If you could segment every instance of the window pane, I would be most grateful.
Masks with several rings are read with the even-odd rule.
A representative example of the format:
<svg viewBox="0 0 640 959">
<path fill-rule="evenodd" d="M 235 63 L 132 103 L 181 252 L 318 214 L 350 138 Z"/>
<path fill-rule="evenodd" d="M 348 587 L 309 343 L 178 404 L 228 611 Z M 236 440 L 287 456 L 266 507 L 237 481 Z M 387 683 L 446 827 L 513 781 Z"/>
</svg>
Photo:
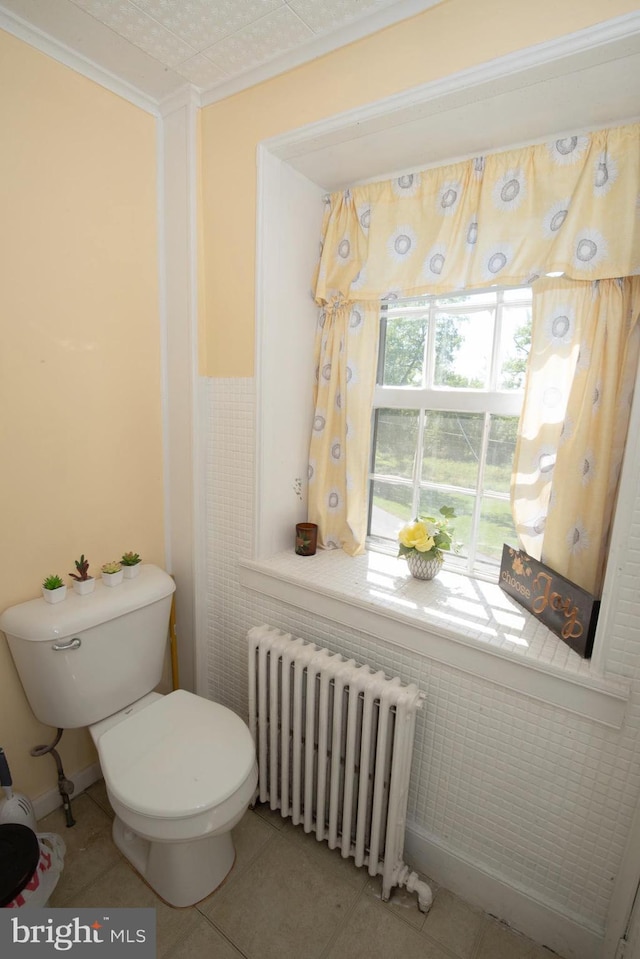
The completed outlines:
<svg viewBox="0 0 640 959">
<path fill-rule="evenodd" d="M 410 487 L 394 484 L 375 481 L 371 483 L 371 498 L 372 502 L 370 530 L 371 535 L 389 538 L 395 540 L 401 527 L 412 520 L 412 491 Z"/>
<path fill-rule="evenodd" d="M 513 523 L 510 504 L 507 500 L 498 500 L 488 497 L 483 497 L 482 501 L 477 552 L 478 559 L 499 564 L 501 559 L 503 544 L 506 543 L 515 546 L 518 542 Z"/>
<path fill-rule="evenodd" d="M 387 318 L 384 350 L 383 385 L 421 387 L 423 383 L 424 357 L 429 317 L 425 314 L 412 317 Z"/>
<path fill-rule="evenodd" d="M 380 409 L 376 411 L 376 445 L 373 469 L 374 473 L 401 477 L 411 481 L 416 450 L 418 430 L 418 412 L 410 410 Z"/>
<path fill-rule="evenodd" d="M 462 544 L 458 555 L 467 557 L 475 496 L 468 494 L 452 493 L 442 490 L 422 489 L 420 493 L 420 516 L 427 515 L 438 517 L 440 508 L 444 506 L 450 506 L 454 508 L 456 516 L 450 523 L 454 531 L 454 542 Z"/>
<path fill-rule="evenodd" d="M 509 494 L 518 423 L 518 417 L 491 416 L 484 484 L 485 489 L 495 492 Z"/>
<path fill-rule="evenodd" d="M 531 341 L 532 317 L 530 306 L 511 307 L 503 306 L 498 383 L 498 388 L 508 390 L 523 390 L 524 386 L 526 367 Z"/>
<path fill-rule="evenodd" d="M 423 442 L 422 480 L 426 482 L 439 483 L 460 487 L 473 488 L 477 485 L 479 457 L 480 459 L 484 414 L 478 414 L 431 411 L 426 413 Z"/>
<path fill-rule="evenodd" d="M 493 312 L 483 310 L 466 316 L 439 312 L 436 316 L 434 386 L 482 389 L 486 387 L 490 367 L 493 331 Z"/>
<path fill-rule="evenodd" d="M 386 309 L 387 346 L 382 335 L 379 374 L 383 385 L 408 387 L 406 405 L 426 402 L 413 391 L 418 388 L 438 390 L 436 405 L 464 408 L 468 411 L 380 409 L 375 418 L 377 447 L 371 468 L 376 481 L 371 483 L 373 514 L 371 534 L 395 540 L 399 526 L 412 519 L 417 495 L 421 514 L 437 515 L 442 504 L 456 509 L 455 539 L 463 544 L 460 567 L 466 569 L 472 555 L 474 569 L 485 572 L 499 565 L 503 543 L 517 543 L 512 523 L 509 496 L 519 417 L 488 414 L 483 397 L 485 389 L 522 393 L 531 342 L 532 310 L 530 286 L 507 289 L 496 287 L 475 292 L 393 301 Z M 460 396 L 461 391 L 474 391 L 474 397 Z"/>
</svg>

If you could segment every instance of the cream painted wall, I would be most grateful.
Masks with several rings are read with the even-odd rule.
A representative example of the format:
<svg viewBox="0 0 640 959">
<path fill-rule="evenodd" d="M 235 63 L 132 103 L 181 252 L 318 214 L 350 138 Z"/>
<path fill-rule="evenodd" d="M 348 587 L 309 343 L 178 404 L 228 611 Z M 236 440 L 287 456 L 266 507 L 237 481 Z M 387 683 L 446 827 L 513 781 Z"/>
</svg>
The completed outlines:
<svg viewBox="0 0 640 959">
<path fill-rule="evenodd" d="M 87 555 L 96 574 L 101 564 L 132 548 L 148 562 L 164 563 L 156 202 L 156 135 L 154 118 L 12 37 L 0 32 L 0 207 L 3 211 L 0 229 L 0 408 L 2 412 L 2 467 L 0 471 L 0 609 L 39 595 L 43 576 L 58 571 L 64 578 L 81 552 Z M 26 701 L 4 638 L 0 635 L 0 741 L 9 759 L 16 788 L 35 797 L 56 787 L 55 766 L 50 759 L 31 759 L 28 749 L 53 737 L 53 732 L 36 721 Z M 95 760 L 87 732 L 67 731 L 60 748 L 69 775 Z"/>
<path fill-rule="evenodd" d="M 256 202 L 256 146 L 264 139 L 448 75 L 492 59 L 638 9 L 636 0 L 536 0 L 447 0 L 424 13 L 202 110 L 203 239 L 204 279 L 200 312 L 205 347 L 199 362 L 202 374 L 220 377 L 252 377 L 254 362 L 255 228 Z"/>
</svg>

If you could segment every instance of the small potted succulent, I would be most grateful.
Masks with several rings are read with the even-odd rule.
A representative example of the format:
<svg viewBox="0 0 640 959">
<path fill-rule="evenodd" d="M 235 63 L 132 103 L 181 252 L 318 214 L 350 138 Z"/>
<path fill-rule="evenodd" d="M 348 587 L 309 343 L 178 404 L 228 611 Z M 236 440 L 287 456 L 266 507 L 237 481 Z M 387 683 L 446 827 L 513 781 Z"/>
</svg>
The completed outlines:
<svg viewBox="0 0 640 959">
<path fill-rule="evenodd" d="M 140 570 L 141 564 L 141 558 L 138 553 L 130 552 L 125 552 L 122 556 L 120 561 L 123 569 L 124 578 L 131 579 L 137 576 Z"/>
<path fill-rule="evenodd" d="M 69 574 L 73 581 L 73 588 L 76 593 L 83 595 L 93 592 L 95 585 L 95 581 L 94 577 L 90 576 L 88 572 L 89 568 L 89 562 L 85 557 L 83 553 L 79 560 L 75 561 L 76 572 Z"/>
<path fill-rule="evenodd" d="M 59 575 L 54 574 L 45 578 L 42 584 L 42 593 L 43 597 L 48 603 L 53 604 L 60 602 L 66 598 L 67 588 L 62 579 Z"/>
<path fill-rule="evenodd" d="M 117 561 L 112 561 L 102 565 L 101 570 L 103 583 L 107 586 L 111 587 L 119 585 L 122 581 L 123 577 L 123 572 L 121 563 Z"/>
</svg>

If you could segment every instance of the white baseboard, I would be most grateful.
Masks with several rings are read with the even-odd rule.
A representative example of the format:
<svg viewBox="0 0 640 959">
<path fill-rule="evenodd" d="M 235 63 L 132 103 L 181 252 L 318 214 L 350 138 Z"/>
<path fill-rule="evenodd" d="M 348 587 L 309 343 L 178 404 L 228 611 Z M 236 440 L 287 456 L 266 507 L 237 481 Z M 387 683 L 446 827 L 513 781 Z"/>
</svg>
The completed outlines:
<svg viewBox="0 0 640 959">
<path fill-rule="evenodd" d="M 405 859 L 410 866 L 461 897 L 466 901 L 484 910 L 540 944 L 545 945 L 567 959 L 601 959 L 604 939 L 604 930 L 589 924 L 586 919 L 567 914 L 523 888 L 519 888 L 446 847 L 415 824 L 407 824 L 405 844 Z"/>
<path fill-rule="evenodd" d="M 95 782 L 102 778 L 101 766 L 96 762 L 68 777 L 74 784 L 74 791 L 71 797 L 72 803 L 74 798 L 83 792 Z M 33 800 L 33 804 L 37 821 L 41 819 L 62 805 L 62 799 L 57 786 Z"/>
</svg>

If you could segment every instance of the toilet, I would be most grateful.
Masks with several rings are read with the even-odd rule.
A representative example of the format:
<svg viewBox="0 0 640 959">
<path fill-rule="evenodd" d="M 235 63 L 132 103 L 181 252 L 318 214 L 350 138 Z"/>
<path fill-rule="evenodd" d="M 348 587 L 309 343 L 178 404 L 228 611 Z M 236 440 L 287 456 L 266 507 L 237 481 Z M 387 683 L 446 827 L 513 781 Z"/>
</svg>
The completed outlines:
<svg viewBox="0 0 640 959">
<path fill-rule="evenodd" d="M 88 727 L 97 750 L 109 798 L 114 811 L 113 838 L 117 847 L 161 898 L 173 906 L 189 906 L 205 898 L 220 885 L 232 867 L 235 856 L 231 831 L 247 811 L 257 786 L 257 767 L 254 744 L 246 724 L 228 708 L 180 689 L 164 696 L 154 691 L 162 677 L 172 593 L 176 587 L 171 577 L 155 565 L 143 565 L 139 575 L 114 588 L 97 582 L 94 592 L 83 597 L 72 592 L 63 603 L 52 605 L 39 598 L 7 609 L 0 617 L 0 628 L 4 631 L 31 708 L 39 721 L 57 728 Z"/>
</svg>

